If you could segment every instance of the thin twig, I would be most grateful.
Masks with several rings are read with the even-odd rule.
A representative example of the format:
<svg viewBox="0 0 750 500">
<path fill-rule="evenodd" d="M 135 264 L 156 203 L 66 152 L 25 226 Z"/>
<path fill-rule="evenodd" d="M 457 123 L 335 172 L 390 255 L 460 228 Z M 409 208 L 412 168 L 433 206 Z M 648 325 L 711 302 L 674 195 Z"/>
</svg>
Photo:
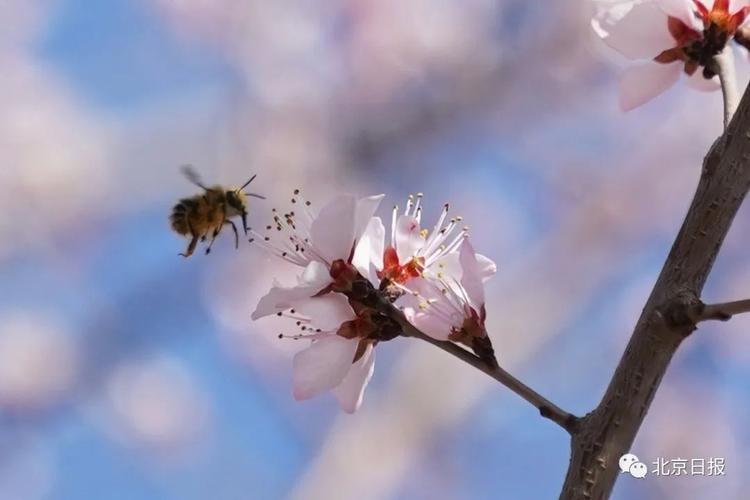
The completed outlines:
<svg viewBox="0 0 750 500">
<path fill-rule="evenodd" d="M 714 304 L 706 304 L 693 314 L 691 318 L 695 323 L 708 320 L 714 320 L 727 321 L 734 315 L 750 312 L 750 299 Z"/>
<path fill-rule="evenodd" d="M 571 434 L 576 430 L 579 418 L 574 415 L 563 410 L 548 400 L 503 369 L 495 364 L 491 364 L 453 342 L 437 340 L 425 334 L 411 324 L 399 309 L 386 300 L 382 300 L 378 305 L 381 312 L 398 323 L 401 327 L 404 336 L 417 338 L 427 342 L 460 359 L 488 375 L 524 399 L 538 409 L 542 417 L 547 418 L 556 423 Z"/>
<path fill-rule="evenodd" d="M 720 81 L 722 92 L 724 107 L 724 131 L 728 128 L 730 122 L 739 103 L 740 96 L 737 83 L 734 60 L 734 56 L 731 45 L 727 44 L 725 48 L 719 54 L 714 57 L 715 69 Z"/>
</svg>

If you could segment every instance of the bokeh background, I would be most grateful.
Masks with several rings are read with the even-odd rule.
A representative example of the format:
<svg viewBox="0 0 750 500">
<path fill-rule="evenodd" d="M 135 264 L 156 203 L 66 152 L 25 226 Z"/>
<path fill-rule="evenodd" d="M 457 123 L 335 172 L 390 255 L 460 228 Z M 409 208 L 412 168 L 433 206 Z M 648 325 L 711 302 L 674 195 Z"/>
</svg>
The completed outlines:
<svg viewBox="0 0 750 500">
<path fill-rule="evenodd" d="M 588 22 L 592 6 L 584 1 L 457 0 L 4 0 L 0 14 L 0 496 L 4 500 L 65 499 L 556 499 L 569 460 L 567 435 L 508 391 L 428 345 L 402 338 L 379 346 L 376 373 L 361 410 L 353 416 L 342 414 L 331 396 L 297 404 L 291 397 L 291 357 L 302 345 L 277 339 L 274 320 L 251 322 L 249 314 L 274 277 L 290 280 L 294 273 L 247 243 L 236 250 L 225 234 L 209 257 L 179 258 L 185 242 L 170 232 L 166 218 L 175 200 L 196 190 L 179 175 L 178 165 L 192 163 L 210 183 L 238 184 L 258 172 L 253 188 L 271 199 L 254 205 L 250 225 L 265 225 L 272 205 L 282 206 L 295 187 L 320 204 L 337 192 L 388 193 L 380 216 L 411 192 L 424 191 L 427 221 L 448 201 L 470 224 L 476 248 L 499 262 L 499 273 L 488 285 L 489 328 L 502 364 L 566 409 L 581 414 L 593 408 L 604 391 L 693 194 L 703 154 L 721 129 L 721 96 L 677 88 L 641 109 L 623 115 L 616 106 L 617 61 L 593 40 Z M 702 325 L 677 354 L 632 451 L 649 463 L 657 458 L 726 458 L 726 476 L 620 478 L 614 499 L 749 499 L 750 319 L 738 317 L 725 324 Z M 707 287 L 706 301 L 730 300 L 750 296 L 750 210 L 739 214 Z"/>
</svg>

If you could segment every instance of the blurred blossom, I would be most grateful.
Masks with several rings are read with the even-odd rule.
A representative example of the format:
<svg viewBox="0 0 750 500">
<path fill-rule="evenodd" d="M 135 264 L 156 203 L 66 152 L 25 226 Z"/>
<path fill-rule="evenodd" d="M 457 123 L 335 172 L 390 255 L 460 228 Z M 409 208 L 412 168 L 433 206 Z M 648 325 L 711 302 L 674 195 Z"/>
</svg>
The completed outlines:
<svg viewBox="0 0 750 500">
<path fill-rule="evenodd" d="M 350 58 L 355 81 L 362 86 L 359 90 L 370 99 L 378 101 L 410 82 L 426 83 L 423 79 L 442 75 L 451 71 L 458 71 L 467 64 L 480 66 L 492 64 L 502 46 L 493 43 L 492 31 L 497 13 L 503 6 L 487 0 L 453 0 L 437 2 L 426 0 L 403 2 L 396 0 L 360 0 L 352 3 L 353 37 Z"/>
<path fill-rule="evenodd" d="M 112 418 L 108 423 L 119 439 L 124 440 L 126 444 L 158 451 L 173 451 L 193 442 L 206 427 L 208 416 L 207 402 L 195 383 L 187 368 L 174 358 L 163 356 L 158 358 L 127 362 L 117 367 L 109 378 L 106 385 L 107 409 Z"/>
<path fill-rule="evenodd" d="M 45 317 L 37 311 L 11 311 L 3 314 L 0 323 L 0 407 L 14 413 L 23 413 L 44 410 L 64 400 L 75 382 L 79 354 L 73 338 L 63 327 L 50 317 Z"/>
<path fill-rule="evenodd" d="M 177 28 L 206 38 L 215 42 L 237 66 L 248 80 L 257 98 L 264 104 L 271 106 L 286 106 L 291 103 L 315 101 L 329 91 L 330 70 L 327 65 L 326 51 L 330 50 L 325 43 L 326 25 L 331 23 L 331 18 L 326 16 L 325 1 L 320 5 L 293 1 L 275 2 L 224 0 L 209 3 L 202 0 L 182 0 L 178 2 L 155 0 L 153 4 L 175 23 Z"/>
<path fill-rule="evenodd" d="M 101 204 L 109 187 L 109 173 L 106 168 L 108 146 L 111 140 L 109 127 L 83 109 L 70 89 L 47 67 L 28 57 L 19 46 L 4 52 L 0 46 L 0 61 L 3 76 L 0 80 L 0 105 L 4 110 L 0 120 L 0 148 L 3 165 L 12 167 L 0 168 L 0 235 L 13 234 L 0 249 L 0 259 L 18 248 L 38 242 L 71 226 L 82 224 L 105 214 L 112 208 Z M 24 224 L 15 224 L 16 220 L 23 220 Z M 6 20 L 3 25 L 14 23 Z"/>
</svg>

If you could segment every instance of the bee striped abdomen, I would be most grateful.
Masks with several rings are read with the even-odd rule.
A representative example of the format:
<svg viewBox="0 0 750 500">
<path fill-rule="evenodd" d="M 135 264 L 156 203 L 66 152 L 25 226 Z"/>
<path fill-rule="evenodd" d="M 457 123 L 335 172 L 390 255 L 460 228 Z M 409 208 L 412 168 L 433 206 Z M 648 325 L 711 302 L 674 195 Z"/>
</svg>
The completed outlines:
<svg viewBox="0 0 750 500">
<path fill-rule="evenodd" d="M 189 213 L 197 208 L 197 204 L 194 200 L 188 199 L 182 199 L 174 206 L 170 218 L 171 228 L 180 235 L 187 235 L 191 233 L 190 225 L 188 221 Z"/>
</svg>

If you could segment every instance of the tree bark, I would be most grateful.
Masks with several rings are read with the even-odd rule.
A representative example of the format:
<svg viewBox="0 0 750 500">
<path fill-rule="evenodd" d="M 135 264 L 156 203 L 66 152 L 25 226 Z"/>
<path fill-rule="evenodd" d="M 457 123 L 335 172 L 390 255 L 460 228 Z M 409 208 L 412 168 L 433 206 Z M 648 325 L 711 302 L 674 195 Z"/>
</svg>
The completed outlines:
<svg viewBox="0 0 750 500">
<path fill-rule="evenodd" d="M 696 327 L 689 311 L 699 306 L 702 289 L 725 237 L 750 185 L 750 92 L 746 90 L 736 113 L 723 137 L 716 142 L 706 157 L 698 186 L 689 210 L 617 368 L 599 405 L 579 421 L 579 426 L 572 435 L 570 463 L 560 499 L 608 499 L 619 473 L 618 461 L 621 454 L 628 453 L 672 358 L 682 342 Z M 654 165 L 654 174 L 658 176 L 658 166 Z"/>
</svg>

